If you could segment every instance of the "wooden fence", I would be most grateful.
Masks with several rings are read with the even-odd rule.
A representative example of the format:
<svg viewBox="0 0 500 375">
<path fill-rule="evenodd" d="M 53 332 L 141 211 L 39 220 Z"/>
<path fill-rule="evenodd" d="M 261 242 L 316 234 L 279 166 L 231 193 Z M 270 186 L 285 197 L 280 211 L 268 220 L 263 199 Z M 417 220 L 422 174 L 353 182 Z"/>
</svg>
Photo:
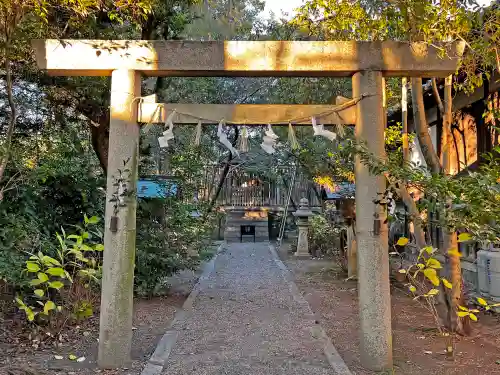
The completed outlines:
<svg viewBox="0 0 500 375">
<path fill-rule="evenodd" d="M 233 170 L 229 172 L 224 182 L 222 190 L 217 199 L 217 205 L 225 207 L 249 207 L 284 208 L 287 202 L 290 186 L 293 181 L 293 186 L 289 208 L 292 212 L 297 207 L 301 198 L 307 198 L 311 207 L 317 207 L 322 206 L 318 197 L 321 190 L 320 186 L 312 182 L 303 174 L 298 172 L 294 179 L 294 169 L 289 167 L 278 167 L 271 171 L 267 171 L 268 176 L 273 177 L 266 177 L 262 174 L 240 170 Z M 211 199 L 215 194 L 217 189 L 217 185 L 223 173 L 224 167 L 207 167 L 207 171 L 204 186 L 200 189 L 199 197 L 205 199 Z"/>
</svg>

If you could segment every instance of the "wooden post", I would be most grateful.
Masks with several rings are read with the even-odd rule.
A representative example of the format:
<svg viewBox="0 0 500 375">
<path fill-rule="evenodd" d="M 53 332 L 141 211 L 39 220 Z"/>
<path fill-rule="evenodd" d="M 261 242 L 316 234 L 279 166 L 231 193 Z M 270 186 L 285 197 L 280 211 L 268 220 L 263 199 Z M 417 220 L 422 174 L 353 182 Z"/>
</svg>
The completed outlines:
<svg viewBox="0 0 500 375">
<path fill-rule="evenodd" d="M 360 348 L 362 365 L 371 370 L 380 371 L 392 369 L 391 302 L 390 295 L 388 247 L 388 231 L 385 222 L 385 214 L 380 205 L 373 204 L 378 194 L 385 190 L 385 177 L 370 174 L 368 167 L 357 157 L 355 163 L 356 197 L 356 230 L 358 269 L 358 285 L 361 332 L 360 336 L 361 342 Z M 383 87 L 382 73 L 378 71 L 367 71 L 353 74 L 353 97 L 367 96 L 357 104 L 357 120 L 355 134 L 358 141 L 367 142 L 368 149 L 377 157 L 385 157 L 384 138 L 384 128 Z"/>
<path fill-rule="evenodd" d="M 348 248 L 347 250 L 348 272 L 348 278 L 353 279 L 357 277 L 357 244 L 355 236 L 355 229 L 353 225 L 349 225 L 347 228 L 347 244 Z"/>
<path fill-rule="evenodd" d="M 403 76 L 402 81 L 402 97 L 401 101 L 402 111 L 402 131 L 403 153 L 403 158 L 404 162 L 409 162 L 409 151 L 408 128 L 408 104 L 407 95 L 408 91 L 407 84 L 407 78 Z"/>
<path fill-rule="evenodd" d="M 382 93 L 383 93 L 382 97 L 383 113 L 384 125 L 384 129 L 387 128 L 387 98 L 386 85 L 386 81 L 384 77 L 382 77 Z"/>
<path fill-rule="evenodd" d="M 115 368 L 124 367 L 129 360 L 132 337 L 133 292 L 136 228 L 136 195 L 128 196 L 127 192 L 135 192 L 138 177 L 139 129 L 137 122 L 137 100 L 133 100 L 140 96 L 141 82 L 139 73 L 133 70 L 115 70 L 112 74 L 110 118 L 109 151 L 106 203 L 103 269 L 98 363 L 101 368 Z M 124 206 L 117 208 L 112 200 L 115 194 L 122 195 Z M 120 176 L 119 170 L 122 171 L 123 184 L 120 188 L 115 185 Z"/>
</svg>

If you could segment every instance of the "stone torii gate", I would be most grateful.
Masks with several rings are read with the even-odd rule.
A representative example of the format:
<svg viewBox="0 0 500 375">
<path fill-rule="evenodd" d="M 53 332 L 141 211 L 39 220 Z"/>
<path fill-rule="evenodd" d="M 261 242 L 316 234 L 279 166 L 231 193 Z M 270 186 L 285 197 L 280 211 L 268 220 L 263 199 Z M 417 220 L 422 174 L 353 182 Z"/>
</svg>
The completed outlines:
<svg viewBox="0 0 500 375">
<path fill-rule="evenodd" d="M 445 57 L 440 56 L 438 49 L 420 43 L 392 42 L 375 42 L 229 41 L 221 42 L 120 40 L 114 41 L 84 40 L 38 40 L 33 42 L 38 66 L 52 75 L 81 76 L 111 76 L 110 128 L 105 235 L 99 350 L 99 365 L 104 368 L 122 367 L 129 359 L 132 336 L 133 281 L 135 256 L 136 204 L 135 199 L 119 210 L 117 227 L 112 228 L 113 205 L 110 201 L 113 191 L 113 177 L 128 158 L 131 171 L 129 189 L 135 191 L 137 178 L 139 131 L 138 122 L 151 118 L 157 105 L 150 103 L 139 103 L 142 76 L 179 76 L 330 77 L 352 77 L 353 98 L 365 96 L 353 107 L 332 116 L 323 123 L 356 123 L 356 138 L 367 141 L 370 150 L 378 157 L 384 157 L 384 138 L 383 77 L 444 77 L 455 72 L 464 48 L 463 44 L 444 44 Z M 384 214 L 373 202 L 377 193 L 385 189 L 384 177 L 370 174 L 367 167 L 357 160 L 355 164 L 358 259 L 361 356 L 364 366 L 373 370 L 392 369 L 391 309 L 389 283 L 388 239 Z M 319 106 L 218 106 L 217 111 L 228 121 L 264 124 L 268 122 L 288 122 L 290 118 L 307 116 L 318 112 Z M 203 118 L 211 118 L 202 104 L 185 111 Z M 379 214 L 380 227 L 374 228 L 374 214 Z M 157 121 L 163 120 L 165 113 L 159 113 Z M 179 122 L 194 122 L 186 119 Z"/>
</svg>

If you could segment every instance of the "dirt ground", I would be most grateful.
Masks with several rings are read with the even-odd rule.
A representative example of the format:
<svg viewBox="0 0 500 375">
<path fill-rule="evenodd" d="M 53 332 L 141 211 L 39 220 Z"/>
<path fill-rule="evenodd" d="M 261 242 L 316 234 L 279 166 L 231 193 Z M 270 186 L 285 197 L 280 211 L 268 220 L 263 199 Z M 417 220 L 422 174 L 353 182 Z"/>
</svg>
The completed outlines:
<svg viewBox="0 0 500 375">
<path fill-rule="evenodd" d="M 98 325 L 98 318 L 89 320 L 84 325 L 73 328 L 64 338 L 63 346 L 59 348 L 34 348 L 21 341 L 20 343 L 10 340 L 4 333 L 0 343 L 0 375 L 57 375 L 89 375 L 99 373 L 109 375 L 135 375 L 139 374 L 145 362 L 153 352 L 157 343 L 166 330 L 177 309 L 181 307 L 186 296 L 173 295 L 149 300 L 136 300 L 134 308 L 134 326 L 132 356 L 132 361 L 128 367 L 120 370 L 101 371 L 97 369 L 97 349 L 99 332 Z M 72 354 L 86 359 L 82 362 L 70 361 L 67 357 Z M 63 359 L 55 359 L 56 355 L 65 357 Z"/>
<path fill-rule="evenodd" d="M 201 269 L 196 272 L 187 271 L 175 276 L 171 281 L 173 285 L 168 296 L 147 300 L 136 300 L 134 308 L 134 336 L 131 362 L 128 368 L 106 371 L 97 369 L 96 361 L 98 330 L 98 318 L 92 319 L 84 324 L 69 331 L 61 348 L 34 347 L 25 345 L 27 341 L 20 340 L 15 328 L 8 321 L 0 322 L 0 375 L 138 375 L 174 316 L 176 309 L 180 308 L 201 273 Z M 480 321 L 474 325 L 474 333 L 470 338 L 457 337 L 455 361 L 449 361 L 444 354 L 445 342 L 436 333 L 431 315 L 401 289 L 392 287 L 392 315 L 395 375 L 467 375 L 500 374 L 500 316 L 480 316 Z M 333 262 L 328 260 L 298 260 L 288 254 L 287 248 L 283 247 L 279 254 L 295 276 L 297 284 L 348 366 L 357 375 L 373 375 L 374 373 L 363 369 L 360 363 L 358 341 L 359 326 L 356 281 L 344 281 L 345 276 Z M 66 359 L 70 353 L 86 360 L 80 363 Z M 64 360 L 55 360 L 55 355 L 64 356 Z"/>
<path fill-rule="evenodd" d="M 474 331 L 472 337 L 457 337 L 455 349 L 456 355 L 454 360 L 447 359 L 444 352 L 445 346 L 444 339 L 438 335 L 434 328 L 432 316 L 422 307 L 405 293 L 403 289 L 392 286 L 392 315 L 394 362 L 394 373 L 398 375 L 466 375 L 500 374 L 500 316 L 481 316 L 478 323 L 473 323 Z M 360 363 L 358 337 L 359 325 L 356 281 L 344 281 L 346 276 L 331 260 L 298 260 L 288 253 L 287 248 L 283 247 L 280 251 L 280 255 L 295 276 L 297 285 L 307 299 L 333 343 L 353 373 L 357 375 L 371 375 L 376 373 L 363 369 Z"/>
<path fill-rule="evenodd" d="M 99 332 L 99 323 L 98 314 L 80 326 L 72 327 L 63 333 L 63 342 L 60 348 L 45 345 L 33 346 L 20 328 L 19 315 L 11 320 L 0 321 L 0 375 L 92 375 L 96 374 L 109 375 L 139 375 L 144 365 L 155 349 L 157 344 L 167 329 L 177 309 L 179 309 L 193 288 L 202 272 L 203 264 L 195 271 L 184 270 L 168 279 L 169 288 L 167 296 L 150 299 L 135 299 L 134 304 L 133 342 L 131 356 L 132 361 L 126 368 L 115 370 L 99 370 L 96 363 Z M 80 358 L 85 356 L 85 361 L 79 362 L 68 359 L 69 355 L 74 355 Z M 64 357 L 56 360 L 55 355 Z"/>
</svg>

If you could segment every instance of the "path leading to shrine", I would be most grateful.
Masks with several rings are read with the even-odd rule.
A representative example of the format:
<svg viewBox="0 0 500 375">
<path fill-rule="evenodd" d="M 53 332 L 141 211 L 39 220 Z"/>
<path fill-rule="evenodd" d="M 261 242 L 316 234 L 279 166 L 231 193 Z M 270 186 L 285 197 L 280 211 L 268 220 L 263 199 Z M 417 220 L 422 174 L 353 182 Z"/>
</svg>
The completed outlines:
<svg viewBox="0 0 500 375">
<path fill-rule="evenodd" d="M 187 311 L 179 313 L 144 370 L 143 375 L 163 374 L 190 375 L 286 375 L 352 375 L 316 320 L 309 306 L 291 279 L 290 274 L 273 249 L 266 243 L 227 244 L 208 268 L 194 292 L 194 300 L 190 297 L 185 306 Z"/>
</svg>

